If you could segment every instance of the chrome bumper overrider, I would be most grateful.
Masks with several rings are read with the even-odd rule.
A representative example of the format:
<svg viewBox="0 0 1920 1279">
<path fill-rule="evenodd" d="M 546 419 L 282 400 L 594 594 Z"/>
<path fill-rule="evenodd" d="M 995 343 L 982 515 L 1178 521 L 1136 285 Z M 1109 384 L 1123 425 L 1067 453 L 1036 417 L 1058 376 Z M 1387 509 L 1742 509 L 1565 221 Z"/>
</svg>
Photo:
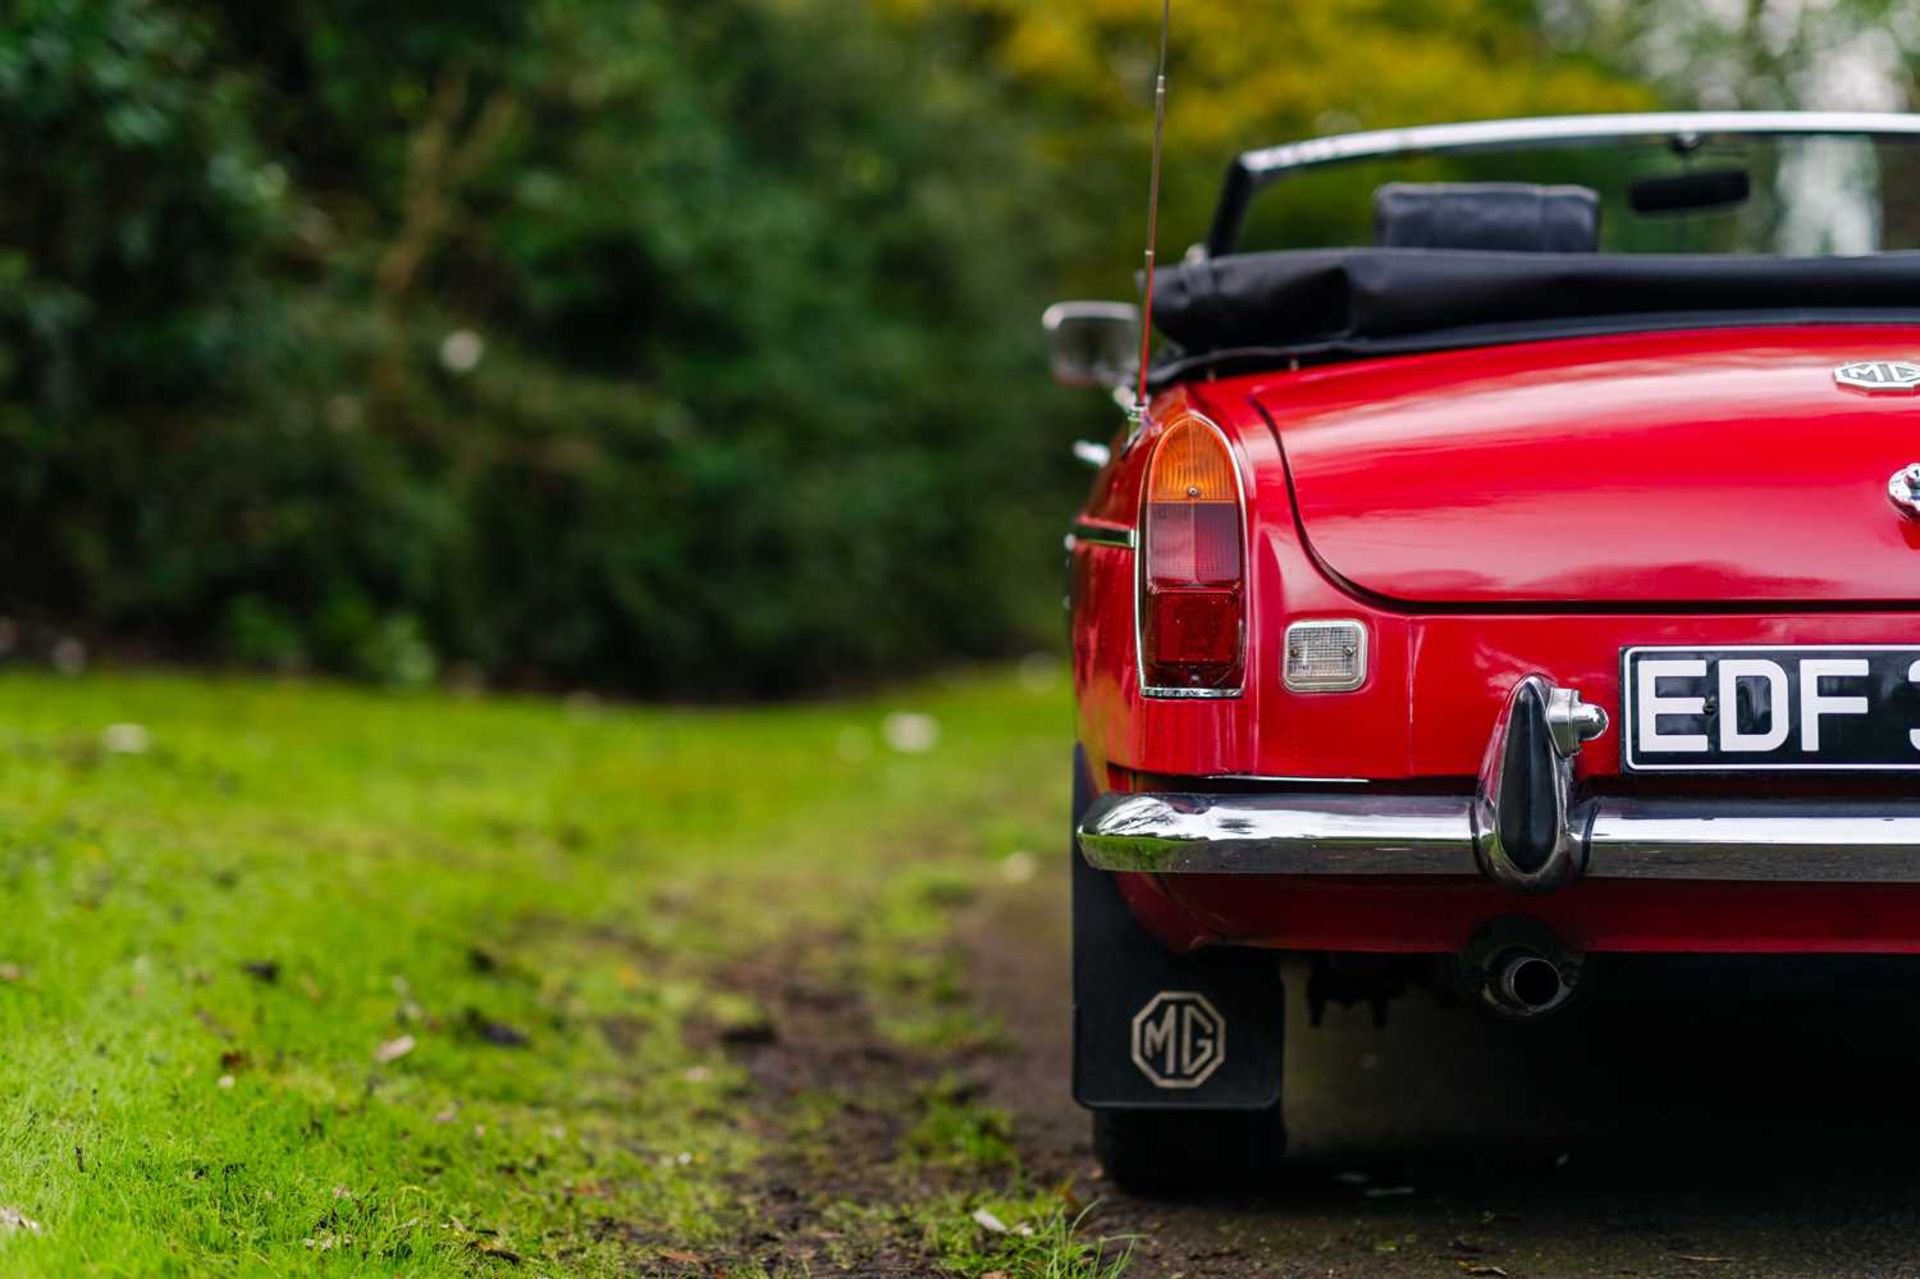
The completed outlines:
<svg viewBox="0 0 1920 1279">
<path fill-rule="evenodd" d="M 1178 874 L 1484 876 L 1508 888 L 1542 891 L 1590 877 L 1731 881 L 1920 882 L 1920 799 L 1839 801 L 1658 799 L 1582 796 L 1571 765 L 1583 743 L 1606 730 L 1605 714 L 1539 675 L 1518 683 L 1493 734 L 1474 795 L 1375 795 L 1353 790 L 1328 793 L 1110 793 L 1093 803 L 1075 830 L 1082 855 L 1097 869 Z"/>
</svg>

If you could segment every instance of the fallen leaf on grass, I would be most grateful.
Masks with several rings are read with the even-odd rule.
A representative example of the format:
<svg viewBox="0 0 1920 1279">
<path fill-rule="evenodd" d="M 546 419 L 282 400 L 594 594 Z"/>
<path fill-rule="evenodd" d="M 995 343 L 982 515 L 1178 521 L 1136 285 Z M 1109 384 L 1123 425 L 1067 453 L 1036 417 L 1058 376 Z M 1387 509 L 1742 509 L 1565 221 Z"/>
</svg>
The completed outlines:
<svg viewBox="0 0 1920 1279">
<path fill-rule="evenodd" d="M 375 1054 L 376 1061 L 382 1064 L 387 1064 L 397 1060 L 411 1053 L 417 1045 L 412 1035 L 403 1035 L 394 1039 L 382 1042 L 378 1047 Z"/>
<path fill-rule="evenodd" d="M 235 1038 L 234 1034 L 215 1014 L 204 1008 L 196 1007 L 192 1013 L 210 1033 L 223 1040 L 231 1040 Z"/>
<path fill-rule="evenodd" d="M 1679 1259 L 1690 1263 L 1709 1264 L 1724 1264 L 1733 1262 L 1735 1258 L 1731 1256 L 1691 1254 L 1677 1254 Z"/>
<path fill-rule="evenodd" d="M 18 1209 L 10 1206 L 0 1206 L 0 1230 L 23 1230 L 29 1233 L 41 1233 L 43 1228 L 38 1222 L 28 1217 Z"/>
<path fill-rule="evenodd" d="M 778 1042 L 778 1033 L 771 1019 L 763 1019 L 748 1021 L 723 1027 L 718 1035 L 722 1043 L 736 1047 L 765 1046 Z"/>
<path fill-rule="evenodd" d="M 469 1244 L 477 1252 L 492 1259 L 506 1262 L 515 1265 L 521 1264 L 525 1260 L 522 1256 L 505 1245 L 493 1240 L 476 1240 Z"/>
<path fill-rule="evenodd" d="M 1001 1234 L 1006 1234 L 1010 1233 L 1009 1227 L 988 1209 L 982 1207 L 974 1211 L 971 1215 L 971 1219 L 978 1225 L 992 1233 Z"/>
<path fill-rule="evenodd" d="M 147 752 L 151 744 L 151 736 L 147 728 L 137 723 L 117 723 L 106 726 L 101 735 L 101 747 L 108 754 L 140 755 Z"/>
<path fill-rule="evenodd" d="M 704 1259 L 700 1254 L 676 1249 L 661 1249 L 658 1254 L 661 1259 L 679 1264 L 700 1264 Z"/>
<path fill-rule="evenodd" d="M 474 1035 L 486 1043 L 504 1047 L 526 1047 L 530 1041 L 525 1033 L 506 1023 L 488 1019 L 476 1009 L 470 1007 L 465 1014 L 466 1027 Z"/>
<path fill-rule="evenodd" d="M 248 1067 L 250 1063 L 250 1058 L 246 1051 L 239 1049 L 231 1049 L 220 1053 L 219 1061 L 222 1072 L 228 1074 L 234 1074 Z"/>
<path fill-rule="evenodd" d="M 881 735 L 889 747 L 900 754 L 925 754 L 937 745 L 940 734 L 940 725 L 933 716 L 919 712 L 897 711 L 886 716 L 882 724 Z"/>
</svg>

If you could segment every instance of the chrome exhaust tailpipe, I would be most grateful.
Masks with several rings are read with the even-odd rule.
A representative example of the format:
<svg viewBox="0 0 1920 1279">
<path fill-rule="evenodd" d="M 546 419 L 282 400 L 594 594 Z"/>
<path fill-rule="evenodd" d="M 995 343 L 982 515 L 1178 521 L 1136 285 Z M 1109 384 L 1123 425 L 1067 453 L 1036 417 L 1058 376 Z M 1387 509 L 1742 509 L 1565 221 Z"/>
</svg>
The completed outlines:
<svg viewBox="0 0 1920 1279">
<path fill-rule="evenodd" d="M 1516 949 L 1508 952 L 1497 961 L 1488 992 L 1495 1009 L 1505 1016 L 1521 1019 L 1543 1016 L 1559 1008 L 1571 995 L 1574 985 L 1568 971 L 1547 956 L 1531 950 Z"/>
<path fill-rule="evenodd" d="M 1518 1020 L 1534 1019 L 1557 1011 L 1570 1000 L 1581 978 L 1582 960 L 1563 945 L 1550 929 L 1531 919 L 1515 918 L 1496 921 L 1478 933 L 1459 958 L 1462 982 L 1481 1003 L 1500 1016 Z"/>
</svg>

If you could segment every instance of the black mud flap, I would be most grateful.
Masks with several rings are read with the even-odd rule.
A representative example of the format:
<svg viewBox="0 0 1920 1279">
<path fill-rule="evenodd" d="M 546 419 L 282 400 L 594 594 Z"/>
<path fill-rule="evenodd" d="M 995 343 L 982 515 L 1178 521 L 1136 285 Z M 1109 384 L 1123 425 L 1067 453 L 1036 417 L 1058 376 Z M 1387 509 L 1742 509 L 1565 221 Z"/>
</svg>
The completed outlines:
<svg viewBox="0 0 1920 1279">
<path fill-rule="evenodd" d="M 1281 1092 L 1284 1004 L 1278 957 L 1268 952 L 1226 949 L 1187 956 L 1171 955 L 1133 919 L 1112 875 L 1089 866 L 1070 837 L 1073 901 L 1074 1098 L 1089 1109 L 1172 1108 L 1257 1111 L 1277 1105 Z M 1073 821 L 1076 825 L 1094 795 L 1083 756 L 1076 747 Z"/>
</svg>

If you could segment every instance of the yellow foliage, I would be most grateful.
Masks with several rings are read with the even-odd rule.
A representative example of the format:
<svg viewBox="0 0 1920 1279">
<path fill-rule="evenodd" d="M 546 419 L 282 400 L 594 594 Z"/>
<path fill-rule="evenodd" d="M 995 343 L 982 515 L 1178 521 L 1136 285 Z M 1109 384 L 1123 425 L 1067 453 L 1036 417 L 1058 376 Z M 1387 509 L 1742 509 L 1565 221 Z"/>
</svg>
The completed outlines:
<svg viewBox="0 0 1920 1279">
<path fill-rule="evenodd" d="M 1302 3 L 1173 0 L 1167 162 L 1167 250 L 1198 237 L 1227 159 L 1241 150 L 1307 136 L 1394 125 L 1522 115 L 1646 109 L 1653 104 L 1653 91 L 1548 45 L 1526 0 L 1306 0 Z M 1161 0 L 872 0 L 903 19 L 964 16 L 991 34 L 986 55 L 1015 88 L 1050 110 L 1049 153 L 1066 166 L 1141 164 L 1151 126 L 1151 88 Z"/>
<path fill-rule="evenodd" d="M 1648 104 L 1649 92 L 1574 61 L 1547 47 L 1515 5 L 1475 0 L 1311 0 L 1307 3 L 1227 3 L 1184 0 L 1173 5 L 1172 61 L 1180 90 L 1179 127 L 1195 140 L 1271 141 L 1306 131 L 1325 118 L 1365 127 L 1543 111 L 1560 112 L 1632 108 Z M 962 8 L 993 19 L 1001 33 L 999 51 L 1004 67 L 1035 87 L 1118 113 L 1148 101 L 1159 0 L 908 0 L 888 0 L 898 9 Z"/>
</svg>

